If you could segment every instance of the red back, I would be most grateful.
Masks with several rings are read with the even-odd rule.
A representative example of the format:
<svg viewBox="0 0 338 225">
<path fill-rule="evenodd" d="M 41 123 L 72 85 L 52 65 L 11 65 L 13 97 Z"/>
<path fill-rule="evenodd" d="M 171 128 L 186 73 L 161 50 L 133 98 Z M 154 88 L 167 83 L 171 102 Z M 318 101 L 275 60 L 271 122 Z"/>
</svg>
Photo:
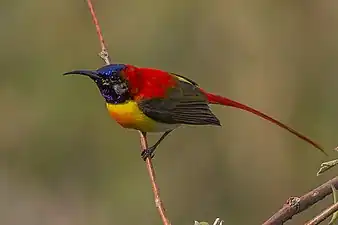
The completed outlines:
<svg viewBox="0 0 338 225">
<path fill-rule="evenodd" d="M 134 66 L 128 65 L 126 69 L 124 70 L 124 74 L 126 79 L 129 83 L 130 88 L 130 92 L 135 100 L 140 99 L 145 99 L 149 98 L 162 97 L 166 96 L 168 89 L 175 86 L 177 81 L 170 73 L 160 70 L 149 68 L 138 68 Z"/>
</svg>

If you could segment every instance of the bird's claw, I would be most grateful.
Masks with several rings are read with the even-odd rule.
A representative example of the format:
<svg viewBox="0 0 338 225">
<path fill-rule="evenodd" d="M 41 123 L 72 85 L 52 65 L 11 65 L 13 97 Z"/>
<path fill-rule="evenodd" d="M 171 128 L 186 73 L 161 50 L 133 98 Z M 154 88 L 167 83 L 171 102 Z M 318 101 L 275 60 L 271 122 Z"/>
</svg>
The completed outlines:
<svg viewBox="0 0 338 225">
<path fill-rule="evenodd" d="M 145 162 L 147 158 L 150 157 L 151 159 L 155 156 L 154 153 L 155 148 L 154 147 L 150 147 L 148 148 L 143 150 L 141 154 L 142 159 L 143 159 Z"/>
</svg>

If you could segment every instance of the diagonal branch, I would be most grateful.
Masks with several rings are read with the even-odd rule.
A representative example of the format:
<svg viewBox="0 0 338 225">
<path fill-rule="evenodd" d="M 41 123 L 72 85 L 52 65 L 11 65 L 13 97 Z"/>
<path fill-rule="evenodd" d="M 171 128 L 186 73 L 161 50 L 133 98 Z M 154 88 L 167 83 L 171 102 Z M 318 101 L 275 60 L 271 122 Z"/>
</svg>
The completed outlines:
<svg viewBox="0 0 338 225">
<path fill-rule="evenodd" d="M 304 225 L 316 225 L 321 223 L 322 222 L 337 211 L 338 211 L 338 203 L 335 203 L 326 209 L 318 215 Z"/>
<path fill-rule="evenodd" d="M 160 197 L 159 188 L 156 181 L 155 170 L 154 170 L 152 162 L 150 158 L 148 157 L 146 161 L 147 168 L 149 176 L 151 181 L 153 193 L 154 194 L 155 204 L 157 208 L 161 218 L 164 225 L 171 225 L 165 213 L 165 209 Z M 109 56 L 99 24 L 91 0 L 87 0 L 88 6 L 93 19 L 94 25 L 95 25 L 97 34 L 101 45 L 101 51 L 99 55 L 104 61 L 108 66 L 110 64 L 110 60 Z M 146 135 L 141 132 L 140 133 L 141 151 L 148 148 L 147 139 Z"/>
<path fill-rule="evenodd" d="M 300 213 L 305 210 L 332 193 L 331 186 L 332 184 L 336 188 L 338 188 L 338 176 L 337 176 L 311 191 L 304 195 L 299 198 L 295 197 L 290 198 L 284 206 L 277 212 L 273 216 L 263 223 L 263 225 L 280 225 L 291 219 L 295 215 Z"/>
</svg>

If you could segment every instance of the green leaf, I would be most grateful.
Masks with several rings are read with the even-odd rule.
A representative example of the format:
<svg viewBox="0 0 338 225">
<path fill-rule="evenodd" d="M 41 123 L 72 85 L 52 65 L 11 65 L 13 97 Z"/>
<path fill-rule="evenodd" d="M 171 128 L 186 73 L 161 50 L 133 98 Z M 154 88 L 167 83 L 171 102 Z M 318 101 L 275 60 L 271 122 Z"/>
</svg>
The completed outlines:
<svg viewBox="0 0 338 225">
<path fill-rule="evenodd" d="M 200 222 L 199 225 L 210 225 L 206 222 Z"/>
<path fill-rule="evenodd" d="M 223 225 L 223 223 L 224 221 L 219 219 L 218 217 L 213 224 L 214 225 Z M 210 224 L 206 222 L 202 222 L 194 221 L 194 225 L 208 225 Z"/>
<path fill-rule="evenodd" d="M 322 163 L 318 172 L 317 171 L 317 176 L 321 175 L 321 174 L 337 165 L 338 163 L 338 159 L 334 160 L 333 160 Z"/>
<path fill-rule="evenodd" d="M 219 219 L 221 218 L 217 218 L 213 224 L 214 225 L 223 225 L 223 222 L 225 221 L 221 220 Z"/>
<path fill-rule="evenodd" d="M 202 222 L 194 221 L 194 225 L 210 225 L 206 222 Z"/>
<path fill-rule="evenodd" d="M 327 224 L 331 225 L 334 224 L 338 217 L 338 211 L 334 212 L 336 213 L 333 213 L 332 217 L 329 223 Z M 334 205 L 337 201 L 337 191 L 333 185 L 331 183 L 331 187 L 333 195 Z"/>
</svg>

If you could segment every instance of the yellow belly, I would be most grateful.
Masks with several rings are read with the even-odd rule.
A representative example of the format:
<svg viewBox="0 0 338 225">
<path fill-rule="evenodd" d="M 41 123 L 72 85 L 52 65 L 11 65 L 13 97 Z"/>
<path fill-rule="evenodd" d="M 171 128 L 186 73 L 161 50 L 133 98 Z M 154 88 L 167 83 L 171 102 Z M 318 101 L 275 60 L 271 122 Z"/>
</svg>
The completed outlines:
<svg viewBox="0 0 338 225">
<path fill-rule="evenodd" d="M 179 124 L 168 124 L 160 123 L 146 116 L 139 108 L 135 101 L 129 101 L 119 104 L 115 104 L 107 103 L 106 105 L 110 115 L 114 119 L 123 127 L 128 128 L 139 130 L 145 132 L 162 132 L 173 129 L 179 126 Z"/>
</svg>

